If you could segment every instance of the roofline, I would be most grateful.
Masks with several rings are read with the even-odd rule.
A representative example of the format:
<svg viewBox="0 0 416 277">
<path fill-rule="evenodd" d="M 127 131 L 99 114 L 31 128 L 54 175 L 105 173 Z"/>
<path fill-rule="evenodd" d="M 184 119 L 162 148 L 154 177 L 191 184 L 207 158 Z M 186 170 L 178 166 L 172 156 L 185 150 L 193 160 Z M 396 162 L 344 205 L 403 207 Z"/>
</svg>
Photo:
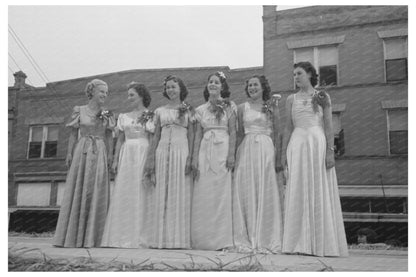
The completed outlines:
<svg viewBox="0 0 416 277">
<path fill-rule="evenodd" d="M 256 66 L 254 67 L 239 68 L 231 69 L 230 68 L 230 72 L 236 72 L 250 70 L 262 69 L 265 67 L 261 66 Z"/>
</svg>

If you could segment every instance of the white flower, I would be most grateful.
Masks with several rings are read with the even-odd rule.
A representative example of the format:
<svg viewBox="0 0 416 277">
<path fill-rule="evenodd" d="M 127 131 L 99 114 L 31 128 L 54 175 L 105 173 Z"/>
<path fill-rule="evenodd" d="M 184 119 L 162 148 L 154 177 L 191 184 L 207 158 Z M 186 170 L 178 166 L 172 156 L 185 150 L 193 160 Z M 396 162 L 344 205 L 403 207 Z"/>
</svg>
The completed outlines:
<svg viewBox="0 0 416 277">
<path fill-rule="evenodd" d="M 218 71 L 217 73 L 221 78 L 226 79 L 226 78 L 225 74 L 221 71 Z"/>
</svg>

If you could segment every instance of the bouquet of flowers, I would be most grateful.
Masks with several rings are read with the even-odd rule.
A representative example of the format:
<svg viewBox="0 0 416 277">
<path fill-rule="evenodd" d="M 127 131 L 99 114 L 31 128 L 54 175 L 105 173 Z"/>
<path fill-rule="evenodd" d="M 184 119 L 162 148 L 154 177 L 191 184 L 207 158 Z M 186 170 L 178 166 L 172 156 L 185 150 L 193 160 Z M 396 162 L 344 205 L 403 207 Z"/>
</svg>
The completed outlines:
<svg viewBox="0 0 416 277">
<path fill-rule="evenodd" d="M 312 100 L 313 110 L 316 112 L 314 113 L 318 112 L 318 105 L 322 107 L 322 109 L 323 109 L 328 106 L 329 106 L 329 101 L 328 94 L 324 91 L 317 91 L 319 92 L 315 92 L 312 96 Z"/>
<path fill-rule="evenodd" d="M 220 100 L 216 100 L 215 102 L 211 102 L 210 108 L 209 109 L 215 116 L 218 121 L 220 121 L 222 117 L 223 117 L 225 113 L 227 108 L 231 105 L 229 101 L 227 100 L 222 99 Z"/>
<path fill-rule="evenodd" d="M 142 124 L 144 126 L 147 122 L 148 121 L 153 118 L 154 114 L 154 112 L 149 110 L 148 111 L 144 111 L 141 115 L 141 116 L 137 118 L 137 122 L 138 124 Z"/>
<path fill-rule="evenodd" d="M 179 119 L 183 118 L 184 116 L 187 112 L 194 113 L 194 109 L 191 105 L 184 101 L 183 101 L 179 107 L 178 110 L 178 115 Z"/>
</svg>

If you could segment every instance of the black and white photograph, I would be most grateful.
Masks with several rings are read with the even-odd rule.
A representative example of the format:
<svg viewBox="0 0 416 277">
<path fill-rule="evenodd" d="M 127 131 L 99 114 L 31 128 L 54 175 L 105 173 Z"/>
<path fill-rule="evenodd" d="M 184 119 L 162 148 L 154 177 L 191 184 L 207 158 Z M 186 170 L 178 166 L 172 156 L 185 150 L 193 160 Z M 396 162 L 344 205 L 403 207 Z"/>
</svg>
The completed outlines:
<svg viewBox="0 0 416 277">
<path fill-rule="evenodd" d="M 8 147 L 7 173 L 8 216 L 7 220 L 8 272 L 351 272 L 408 272 L 409 212 L 408 110 L 409 38 L 408 31 L 409 3 L 337 3 L 250 2 L 158 3 L 123 1 L 106 4 L 95 1 L 80 3 L 22 3 L 9 1 L 1 10 L 7 16 L 8 70 L 8 139 L 1 144 Z"/>
</svg>

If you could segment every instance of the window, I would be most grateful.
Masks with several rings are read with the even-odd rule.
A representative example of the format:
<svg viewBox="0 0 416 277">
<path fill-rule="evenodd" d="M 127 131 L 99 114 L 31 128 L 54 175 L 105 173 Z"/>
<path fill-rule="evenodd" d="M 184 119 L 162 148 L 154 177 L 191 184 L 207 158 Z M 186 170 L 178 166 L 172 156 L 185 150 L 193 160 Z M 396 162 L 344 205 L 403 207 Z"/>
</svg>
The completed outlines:
<svg viewBox="0 0 416 277">
<path fill-rule="evenodd" d="M 332 114 L 333 129 L 334 135 L 334 151 L 336 156 L 340 156 L 344 154 L 345 152 L 344 135 L 344 131 L 341 127 L 341 121 L 340 117 L 341 113 L 337 112 Z"/>
<path fill-rule="evenodd" d="M 17 206 L 49 206 L 50 197 L 51 185 L 50 183 L 18 183 L 17 202 Z"/>
<path fill-rule="evenodd" d="M 397 109 L 395 110 L 388 110 L 387 115 L 388 130 L 389 150 L 389 154 L 408 154 L 408 113 L 407 109 Z"/>
<path fill-rule="evenodd" d="M 29 136 L 28 157 L 29 159 L 34 158 L 47 158 L 56 157 L 57 153 L 58 133 L 59 129 L 59 125 L 46 125 L 42 126 L 30 126 Z"/>
<path fill-rule="evenodd" d="M 385 66 L 385 76 L 386 82 L 390 82 L 407 80 L 408 76 L 407 75 L 407 38 L 390 38 L 388 39 L 384 39 L 384 44 Z"/>
<path fill-rule="evenodd" d="M 295 63 L 303 61 L 308 61 L 312 63 L 317 70 L 319 75 L 319 86 L 323 87 L 326 86 L 334 86 L 338 84 L 338 50 L 337 46 L 323 46 L 319 47 L 301 48 L 295 50 L 294 55 L 295 59 Z"/>
</svg>

